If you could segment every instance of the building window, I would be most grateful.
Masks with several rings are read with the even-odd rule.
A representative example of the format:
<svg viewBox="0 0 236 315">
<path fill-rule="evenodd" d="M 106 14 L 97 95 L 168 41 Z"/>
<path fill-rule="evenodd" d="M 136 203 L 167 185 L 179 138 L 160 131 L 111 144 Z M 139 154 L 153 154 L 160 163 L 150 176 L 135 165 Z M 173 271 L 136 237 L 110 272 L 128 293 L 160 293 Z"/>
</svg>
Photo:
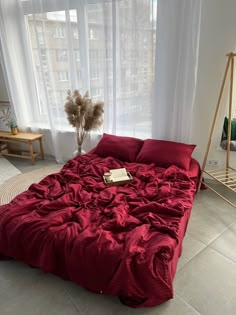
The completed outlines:
<svg viewBox="0 0 236 315">
<path fill-rule="evenodd" d="M 44 45 L 45 43 L 43 32 L 43 27 L 41 25 L 37 25 L 36 28 L 36 35 L 38 39 L 38 41 L 40 45 Z"/>
<path fill-rule="evenodd" d="M 59 81 L 69 81 L 69 76 L 68 71 L 60 71 L 59 74 Z"/>
<path fill-rule="evenodd" d="M 91 91 L 91 96 L 95 98 L 95 97 L 99 97 L 102 96 L 103 92 L 103 89 L 101 88 L 92 88 Z"/>
<path fill-rule="evenodd" d="M 98 38 L 97 34 L 97 30 L 95 30 L 95 28 L 90 27 L 89 30 L 89 39 L 92 40 L 97 40 Z"/>
<path fill-rule="evenodd" d="M 60 49 L 56 51 L 57 62 L 58 61 L 67 61 L 68 59 L 68 54 L 67 50 L 63 49 Z"/>
<path fill-rule="evenodd" d="M 80 80 L 81 80 L 81 71 L 79 69 L 77 72 L 77 79 Z"/>
<path fill-rule="evenodd" d="M 55 28 L 55 32 L 54 37 L 57 38 L 65 38 L 65 28 L 62 26 L 58 26 Z"/>
<path fill-rule="evenodd" d="M 112 50 L 110 49 L 106 49 L 106 58 L 107 60 L 111 60 L 112 58 Z"/>
<path fill-rule="evenodd" d="M 99 79 L 99 70 L 96 68 L 91 68 L 90 72 L 90 76 L 91 80 Z"/>
<path fill-rule="evenodd" d="M 40 54 L 41 60 L 42 62 L 46 62 L 47 60 L 46 49 L 40 49 Z"/>
<path fill-rule="evenodd" d="M 58 103 L 60 104 L 64 104 L 66 102 L 66 98 L 67 94 L 66 90 L 57 90 L 56 93 L 56 98 Z"/>
<path fill-rule="evenodd" d="M 79 50 L 74 50 L 74 56 L 76 61 L 79 61 L 80 59 L 80 55 Z"/>
<path fill-rule="evenodd" d="M 73 35 L 74 39 L 78 39 L 79 38 L 78 33 L 78 29 L 73 29 Z"/>
<path fill-rule="evenodd" d="M 47 85 L 47 86 L 51 84 L 50 83 L 49 73 L 47 69 L 45 69 L 43 73 L 45 81 Z"/>
</svg>

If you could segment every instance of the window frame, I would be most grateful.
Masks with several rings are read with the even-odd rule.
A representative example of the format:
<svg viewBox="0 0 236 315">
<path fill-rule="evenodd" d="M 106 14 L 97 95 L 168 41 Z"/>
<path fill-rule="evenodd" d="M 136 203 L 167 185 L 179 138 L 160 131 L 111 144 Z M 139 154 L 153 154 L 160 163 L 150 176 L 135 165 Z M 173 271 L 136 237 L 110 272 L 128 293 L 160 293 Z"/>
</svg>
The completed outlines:
<svg viewBox="0 0 236 315">
<path fill-rule="evenodd" d="M 76 39 L 72 36 L 71 40 L 78 40 L 80 49 L 75 54 L 75 62 L 81 62 L 83 65 L 79 72 L 80 76 L 77 77 L 77 73 L 71 74 L 65 71 L 58 71 L 58 81 L 60 85 L 71 80 L 71 78 L 78 78 L 76 80 L 80 81 L 82 85 L 82 89 L 85 91 L 90 91 L 90 83 L 89 54 L 88 22 L 87 19 L 87 4 L 101 3 L 108 2 L 105 0 L 79 0 L 81 1 L 74 0 L 70 0 L 65 4 L 65 0 L 57 0 L 57 7 L 46 0 L 41 0 L 39 6 L 39 2 L 30 0 L 28 1 L 23 1 L 22 5 L 26 23 L 28 22 L 27 17 L 31 15 L 44 13 L 61 11 L 65 11 L 65 17 L 67 18 L 70 10 L 76 10 L 77 19 L 78 35 L 78 39 Z M 66 26 L 67 20 L 65 22 L 65 27 L 59 31 L 57 26 L 56 33 L 52 34 L 55 39 L 62 39 L 66 37 L 68 30 Z M 36 120 L 40 119 L 44 119 L 41 109 L 41 105 L 39 104 L 38 108 L 34 111 L 34 115 Z M 45 48 L 45 39 L 43 36 L 43 42 L 38 45 L 38 49 Z M 29 40 L 29 47 L 30 53 L 32 56 L 32 47 Z M 68 51 L 68 56 L 67 61 L 69 61 L 69 55 L 74 53 L 75 49 L 74 51 Z M 44 30 L 42 25 L 41 27 L 40 34 L 43 34 Z M 46 67 L 45 61 L 41 62 L 41 66 Z M 43 84 L 45 90 L 44 93 L 47 93 L 47 86 Z M 38 97 L 41 93 L 36 86 Z M 56 51 L 56 62 L 58 62 L 57 53 Z M 26 27 L 27 31 L 29 32 L 29 28 Z"/>
<path fill-rule="evenodd" d="M 54 34 L 54 38 L 59 39 L 64 39 L 66 37 L 65 34 L 66 32 L 65 27 L 61 26 L 57 26 Z"/>
<path fill-rule="evenodd" d="M 60 82 L 66 82 L 70 80 L 69 73 L 70 72 L 66 71 L 62 70 L 64 71 L 58 71 L 59 81 Z"/>
<path fill-rule="evenodd" d="M 24 15 L 35 14 L 50 12 L 54 12 L 55 10 L 55 2 L 51 2 L 47 0 L 36 1 L 28 0 L 24 0 L 21 4 L 23 9 Z M 84 6 L 88 4 L 94 4 L 112 2 L 112 0 L 70 0 L 65 2 L 64 0 L 57 0 L 56 9 L 56 11 L 65 11 L 69 10 L 78 9 L 79 6 Z"/>
<path fill-rule="evenodd" d="M 24 15 L 35 14 L 40 13 L 62 11 L 69 12 L 69 10 L 76 10 L 77 14 L 78 39 L 80 48 L 79 53 L 80 59 L 75 61 L 80 61 L 83 66 L 80 71 L 81 75 L 82 89 L 85 91 L 90 91 L 92 96 L 92 92 L 90 86 L 90 79 L 91 81 L 90 71 L 89 54 L 90 46 L 89 41 L 91 40 L 89 34 L 89 27 L 87 13 L 87 5 L 90 4 L 107 3 L 111 3 L 112 7 L 112 17 L 114 25 L 119 24 L 119 18 L 116 13 L 116 8 L 117 2 L 110 0 L 69 0 L 65 2 L 64 0 L 57 0 L 55 9 L 55 1 L 53 5 L 46 0 L 36 1 L 28 0 L 22 2 Z M 114 42 L 111 51 L 111 60 L 113 72 L 114 75 L 111 76 L 113 86 L 116 86 L 116 80 L 120 80 L 121 75 L 120 71 L 116 66 L 117 60 L 119 60 L 122 55 L 121 52 L 121 48 L 118 41 L 116 43 L 116 30 L 113 28 L 111 32 L 112 37 Z M 108 129 L 110 124 L 109 121 L 109 113 L 117 113 L 117 108 L 118 92 L 116 89 L 112 89 L 112 109 L 108 111 L 108 115 L 104 117 L 106 118 Z M 67 75 L 65 80 L 60 80 L 60 82 L 73 81 L 73 75 L 72 73 L 69 79 Z M 116 121 L 114 117 L 113 122 L 114 128 L 116 128 Z M 107 60 L 110 61 L 110 53 L 109 51 Z M 126 55 L 129 51 L 125 51 Z M 68 30 L 65 30 L 66 35 Z M 124 95 L 125 98 L 125 92 Z"/>
</svg>

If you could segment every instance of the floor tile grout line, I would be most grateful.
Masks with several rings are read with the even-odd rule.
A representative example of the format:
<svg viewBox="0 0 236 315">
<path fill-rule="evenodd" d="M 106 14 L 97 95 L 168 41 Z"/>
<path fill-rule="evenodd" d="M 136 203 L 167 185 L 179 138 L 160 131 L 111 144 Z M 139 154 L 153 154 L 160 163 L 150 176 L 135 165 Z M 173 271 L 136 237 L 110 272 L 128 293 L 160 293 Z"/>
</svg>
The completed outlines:
<svg viewBox="0 0 236 315">
<path fill-rule="evenodd" d="M 232 224 L 232 223 L 222 231 L 217 237 L 210 241 L 210 243 L 207 243 L 207 244 L 203 242 L 204 241 L 197 239 L 193 234 L 192 235 L 190 231 L 189 233 L 187 229 L 187 233 L 196 240 L 206 245 L 207 246 L 213 242 L 220 236 L 229 229 L 229 228 Z M 235 222 L 234 223 L 235 225 Z"/>
<path fill-rule="evenodd" d="M 218 239 L 220 237 L 228 230 L 229 230 L 232 224 L 236 224 L 234 223 L 236 222 L 232 223 L 228 226 L 230 227 L 228 227 L 222 232 L 213 240 L 209 243 L 206 245 L 208 246 Z"/>
<path fill-rule="evenodd" d="M 209 248 L 213 250 L 225 258 L 232 262 L 236 264 L 236 261 L 235 261 L 228 257 L 223 254 L 216 249 L 209 246 Z"/>
<path fill-rule="evenodd" d="M 232 222 L 229 227 L 230 230 L 231 226 L 236 225 L 236 221 L 234 222 Z"/>
<path fill-rule="evenodd" d="M 208 245 L 206 244 L 202 241 L 197 239 L 193 234 L 190 234 L 192 233 L 188 231 L 188 229 L 187 227 L 186 234 L 184 235 L 188 235 L 187 234 L 191 236 L 194 240 L 203 244 L 204 245 Z M 185 239 L 185 236 L 184 237 Z"/>
<path fill-rule="evenodd" d="M 190 262 L 204 250 L 209 246 L 205 245 L 205 247 L 201 249 L 198 253 L 191 258 L 180 267 L 179 268 L 176 273 L 181 270 L 183 266 L 184 266 Z"/>
<path fill-rule="evenodd" d="M 190 304 L 189 305 L 189 301 L 188 303 L 177 291 L 176 294 L 176 295 L 188 305 L 195 311 L 200 315 L 202 315 L 197 309 Z"/>
<path fill-rule="evenodd" d="M 191 233 L 190 231 L 189 233 L 187 229 L 187 233 L 197 241 L 200 242 L 206 246 L 208 246 L 208 244 L 207 244 L 202 241 L 201 241 L 198 239 L 192 234 Z"/>
<path fill-rule="evenodd" d="M 76 304 L 70 294 L 66 288 L 65 290 L 66 292 L 69 297 L 69 299 L 71 303 L 74 307 L 76 310 L 77 311 L 79 312 L 79 315 L 83 315 L 83 313 L 79 306 L 77 305 Z"/>
<path fill-rule="evenodd" d="M 201 253 L 208 248 L 211 248 L 209 249 L 213 250 L 225 258 L 232 262 L 236 264 L 236 261 L 233 260 L 227 256 L 226 256 L 214 248 L 213 249 L 210 245 L 211 243 L 208 245 L 207 245 L 202 249 L 194 256 L 191 259 L 186 262 L 180 267 L 178 269 L 176 272 L 177 273 L 187 264 L 189 263 Z"/>
</svg>

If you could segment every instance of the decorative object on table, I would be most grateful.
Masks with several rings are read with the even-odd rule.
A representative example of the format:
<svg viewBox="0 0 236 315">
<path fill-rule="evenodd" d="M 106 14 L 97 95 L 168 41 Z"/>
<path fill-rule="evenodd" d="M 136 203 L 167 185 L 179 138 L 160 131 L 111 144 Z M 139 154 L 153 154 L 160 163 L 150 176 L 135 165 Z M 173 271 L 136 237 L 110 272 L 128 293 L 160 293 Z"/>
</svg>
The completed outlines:
<svg viewBox="0 0 236 315">
<path fill-rule="evenodd" d="M 102 125 L 103 121 L 102 119 L 104 103 L 102 101 L 98 101 L 94 103 L 89 97 L 88 92 L 83 96 L 76 90 L 72 93 L 69 89 L 67 92 L 67 100 L 65 104 L 65 111 L 67 114 L 67 118 L 69 122 L 72 126 L 76 128 L 76 133 L 78 148 L 78 154 L 81 154 L 82 150 L 82 145 L 86 137 L 92 129 L 96 129 Z"/>
<path fill-rule="evenodd" d="M 18 127 L 16 123 L 15 119 L 11 119 L 9 122 L 9 127 L 10 125 L 11 132 L 13 135 L 17 135 L 18 133 Z"/>
<path fill-rule="evenodd" d="M 18 133 L 18 127 L 16 122 L 15 115 L 12 113 L 11 108 L 9 105 L 1 105 L 0 115 L 0 119 L 8 129 L 11 129 L 12 134 L 15 135 Z"/>
<path fill-rule="evenodd" d="M 127 183 L 133 181 L 133 178 L 131 174 L 124 168 L 121 168 L 117 169 L 112 169 L 108 172 L 104 173 L 103 178 L 105 184 L 110 186 L 111 185 L 122 185 Z"/>
</svg>

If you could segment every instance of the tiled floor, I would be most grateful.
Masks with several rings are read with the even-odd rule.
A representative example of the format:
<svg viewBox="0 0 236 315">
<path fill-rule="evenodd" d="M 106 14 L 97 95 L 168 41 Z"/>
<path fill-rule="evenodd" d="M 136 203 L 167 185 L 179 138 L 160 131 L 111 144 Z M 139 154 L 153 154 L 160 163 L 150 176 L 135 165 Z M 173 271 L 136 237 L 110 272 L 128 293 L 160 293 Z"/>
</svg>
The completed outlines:
<svg viewBox="0 0 236 315">
<path fill-rule="evenodd" d="M 2 184 L 8 179 L 16 175 L 21 173 L 15 166 L 6 159 L 0 155 L 0 185 Z"/>
<path fill-rule="evenodd" d="M 183 254 L 179 261 L 178 268 L 174 283 L 175 293 L 174 299 L 156 307 L 145 309 L 132 309 L 122 305 L 116 297 L 112 297 L 93 294 L 74 284 L 49 274 L 45 274 L 39 270 L 30 268 L 16 261 L 0 261 L 0 315 L 7 315 L 72 315 L 76 314 L 81 315 L 174 315 L 236 315 L 236 210 L 222 200 L 208 189 L 197 194 L 194 204 L 190 221 L 184 241 Z M 34 166 L 18 160 L 12 162 L 23 172 L 27 172 L 33 168 L 47 166 L 55 161 L 38 161 Z"/>
<path fill-rule="evenodd" d="M 44 160 L 37 158 L 34 165 L 32 164 L 30 160 L 26 159 L 17 158 L 13 157 L 7 157 L 8 161 L 9 161 L 17 168 L 23 173 L 29 172 L 35 169 L 37 169 L 48 166 L 57 164 L 57 163 L 54 159 L 50 158 L 47 158 Z"/>
</svg>

